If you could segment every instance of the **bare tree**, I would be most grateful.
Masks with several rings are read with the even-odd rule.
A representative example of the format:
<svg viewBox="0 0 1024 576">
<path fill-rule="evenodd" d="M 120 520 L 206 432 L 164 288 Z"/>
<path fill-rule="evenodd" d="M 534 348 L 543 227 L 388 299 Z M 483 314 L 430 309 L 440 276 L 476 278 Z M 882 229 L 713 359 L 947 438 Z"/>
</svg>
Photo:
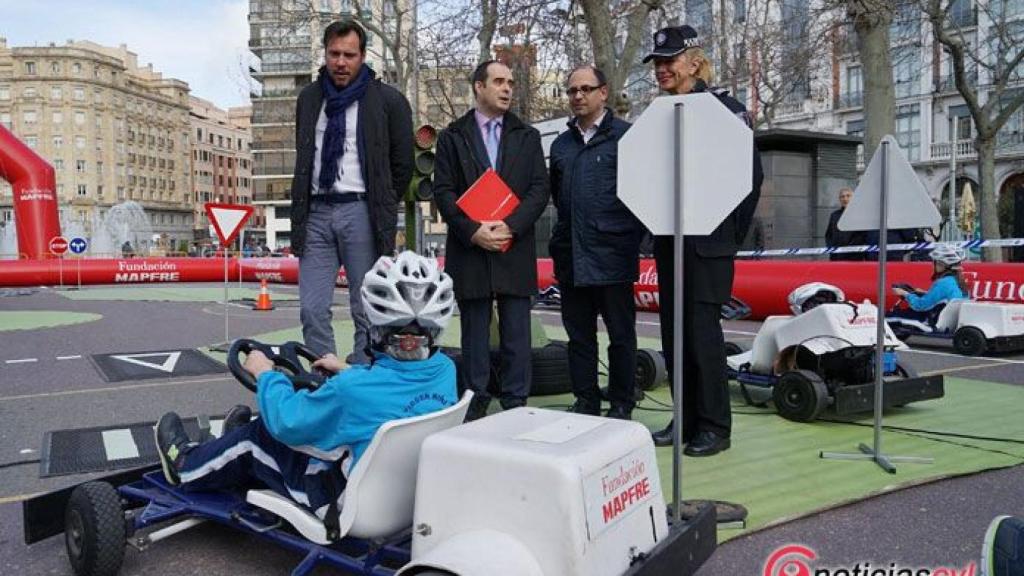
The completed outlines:
<svg viewBox="0 0 1024 576">
<path fill-rule="evenodd" d="M 895 91 L 893 81 L 889 30 L 893 20 L 894 4 L 893 0 L 844 0 L 848 16 L 858 36 L 858 50 L 863 72 L 865 128 L 864 147 L 864 158 L 870 159 L 883 136 L 895 133 Z"/>
<path fill-rule="evenodd" d="M 976 0 L 977 11 L 991 22 L 988 44 L 973 41 L 956 19 L 950 18 L 950 11 L 957 2 L 950 0 L 923 0 L 923 8 L 931 24 L 934 38 L 948 55 L 956 88 L 964 100 L 974 123 L 976 134 L 974 141 L 979 163 L 981 229 L 983 238 L 1000 238 L 995 176 L 995 156 L 998 134 L 1014 113 L 1024 106 L 1024 90 L 1021 64 L 1024 59 L 1024 32 L 1007 21 L 1006 4 L 1001 0 Z M 972 64 L 986 71 L 988 81 L 983 87 L 969 77 L 968 70 Z M 1002 261 L 1000 249 L 985 249 L 985 259 L 992 261 Z"/>
</svg>

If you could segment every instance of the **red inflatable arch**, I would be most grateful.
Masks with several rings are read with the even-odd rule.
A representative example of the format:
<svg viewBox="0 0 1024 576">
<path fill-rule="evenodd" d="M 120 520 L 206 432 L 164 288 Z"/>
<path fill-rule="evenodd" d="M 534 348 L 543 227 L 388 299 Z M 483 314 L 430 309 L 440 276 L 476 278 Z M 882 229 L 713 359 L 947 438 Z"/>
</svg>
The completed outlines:
<svg viewBox="0 0 1024 576">
<path fill-rule="evenodd" d="M 55 190 L 55 177 L 53 167 L 4 127 L 0 125 L 0 177 L 13 186 L 13 204 L 17 233 L 19 258 L 42 259 L 50 257 L 48 245 L 50 239 L 60 235 L 58 203 Z"/>
</svg>

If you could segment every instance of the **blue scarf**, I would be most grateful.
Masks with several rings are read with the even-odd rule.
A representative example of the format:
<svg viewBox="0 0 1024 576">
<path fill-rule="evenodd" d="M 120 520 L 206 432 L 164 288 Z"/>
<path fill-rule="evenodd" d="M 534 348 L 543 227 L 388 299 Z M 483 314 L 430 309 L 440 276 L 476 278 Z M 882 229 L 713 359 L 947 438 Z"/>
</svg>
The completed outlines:
<svg viewBox="0 0 1024 576">
<path fill-rule="evenodd" d="M 347 86 L 340 89 L 336 87 L 326 69 L 321 69 L 319 78 L 325 101 L 325 112 L 328 120 L 321 147 L 321 170 L 319 176 L 319 188 L 322 193 L 329 193 L 337 177 L 338 167 L 344 153 L 344 144 L 346 129 L 346 110 L 354 102 L 361 100 L 371 79 L 375 78 L 375 73 L 368 67 L 363 65 L 354 80 Z"/>
</svg>

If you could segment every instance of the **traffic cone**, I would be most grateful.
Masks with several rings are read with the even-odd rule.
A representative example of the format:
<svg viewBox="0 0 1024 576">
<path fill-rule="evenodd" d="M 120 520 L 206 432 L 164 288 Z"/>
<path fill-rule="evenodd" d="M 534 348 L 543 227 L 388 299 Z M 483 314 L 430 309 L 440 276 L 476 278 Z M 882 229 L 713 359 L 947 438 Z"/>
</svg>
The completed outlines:
<svg viewBox="0 0 1024 576">
<path fill-rule="evenodd" d="M 267 311 L 274 310 L 267 287 L 267 282 L 266 278 L 261 280 L 260 292 L 255 305 L 252 309 L 259 311 Z"/>
</svg>

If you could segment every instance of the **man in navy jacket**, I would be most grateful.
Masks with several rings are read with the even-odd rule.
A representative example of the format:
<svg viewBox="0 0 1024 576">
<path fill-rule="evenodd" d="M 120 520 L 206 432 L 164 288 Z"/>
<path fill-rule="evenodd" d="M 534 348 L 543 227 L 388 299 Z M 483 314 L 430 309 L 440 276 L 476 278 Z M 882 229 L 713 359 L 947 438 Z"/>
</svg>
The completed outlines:
<svg viewBox="0 0 1024 576">
<path fill-rule="evenodd" d="M 608 88 L 605 75 L 595 66 L 580 66 L 569 75 L 566 91 L 574 116 L 565 132 L 553 142 L 550 153 L 550 187 L 558 216 L 549 246 L 562 296 L 561 309 L 563 323 L 569 338 L 569 366 L 575 402 L 571 409 L 575 412 L 596 415 L 600 413 L 601 402 L 597 378 L 597 315 L 602 315 L 609 335 L 608 357 L 610 417 L 629 419 L 634 405 L 636 349 L 635 309 L 632 284 L 637 280 L 639 246 L 644 230 L 643 225 L 616 196 L 617 155 L 618 141 L 629 127 L 628 123 L 615 117 L 607 106 Z"/>
</svg>

